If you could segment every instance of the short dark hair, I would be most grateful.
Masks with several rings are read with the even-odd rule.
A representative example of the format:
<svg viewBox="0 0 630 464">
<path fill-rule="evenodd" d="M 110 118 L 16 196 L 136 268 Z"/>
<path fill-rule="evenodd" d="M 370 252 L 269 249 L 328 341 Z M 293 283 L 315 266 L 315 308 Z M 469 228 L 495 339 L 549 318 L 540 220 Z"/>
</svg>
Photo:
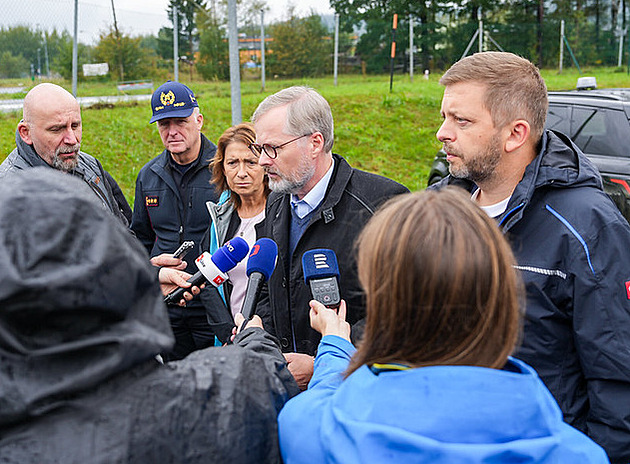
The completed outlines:
<svg viewBox="0 0 630 464">
<path fill-rule="evenodd" d="M 519 119 L 527 120 L 530 126 L 532 136 L 537 142 L 542 136 L 546 120 L 548 106 L 547 87 L 538 69 L 529 61 L 514 54 L 505 52 L 482 52 L 464 58 L 453 65 L 440 79 L 440 84 L 447 86 L 463 82 L 477 82 L 487 87 L 484 97 L 484 104 L 490 113 L 495 127 L 499 128 L 512 121 Z"/>
</svg>

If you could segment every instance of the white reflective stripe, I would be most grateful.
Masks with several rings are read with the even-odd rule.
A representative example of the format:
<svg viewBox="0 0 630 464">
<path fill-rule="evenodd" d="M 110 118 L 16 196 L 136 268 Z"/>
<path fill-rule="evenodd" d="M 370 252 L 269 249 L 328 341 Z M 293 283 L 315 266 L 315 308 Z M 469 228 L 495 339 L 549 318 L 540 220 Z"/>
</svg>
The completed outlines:
<svg viewBox="0 0 630 464">
<path fill-rule="evenodd" d="M 518 264 L 515 268 L 523 271 L 527 271 L 544 275 L 560 277 L 560 278 L 565 279 L 567 278 L 567 275 L 563 272 L 559 270 L 547 269 L 540 268 L 528 266 L 518 266 Z"/>
</svg>

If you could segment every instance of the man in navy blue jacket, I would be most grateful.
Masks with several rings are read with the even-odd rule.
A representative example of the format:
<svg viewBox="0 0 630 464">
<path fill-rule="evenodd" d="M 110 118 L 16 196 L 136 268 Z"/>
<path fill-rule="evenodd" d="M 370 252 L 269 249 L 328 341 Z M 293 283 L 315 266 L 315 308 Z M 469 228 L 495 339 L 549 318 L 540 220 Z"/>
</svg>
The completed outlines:
<svg viewBox="0 0 630 464">
<path fill-rule="evenodd" d="M 151 102 L 153 116 L 149 123 L 157 122 L 157 127 L 165 149 L 161 154 L 147 163 L 139 172 L 136 182 L 134 208 L 131 228 L 148 251 L 154 265 L 169 265 L 173 262 L 163 261 L 161 255 L 173 253 L 184 241 L 191 240 L 199 244 L 208 226 L 209 218 L 205 202 L 219 200 L 214 188 L 210 183 L 211 175 L 208 166 L 216 151 L 216 146 L 201 133 L 204 119 L 192 90 L 178 82 L 168 81 L 154 91 Z M 176 342 L 172 352 L 164 355 L 167 360 L 181 359 L 191 352 L 212 345 L 214 341 L 214 335 L 207 322 L 205 310 L 197 298 L 185 307 L 169 305 L 169 314 Z M 197 271 L 193 256 L 188 259 L 187 272 L 193 274 Z"/>
<path fill-rule="evenodd" d="M 437 134 L 444 147 L 450 167 L 450 175 L 441 184 L 458 184 L 470 190 L 473 200 L 498 222 L 510 241 L 526 286 L 526 308 L 523 342 L 516 355 L 535 368 L 560 405 L 566 421 L 587 434 L 605 449 L 613 463 L 630 462 L 630 227 L 603 190 L 597 169 L 564 134 L 544 130 L 547 108 L 547 90 L 539 71 L 528 61 L 509 53 L 485 52 L 465 58 L 448 70 L 440 80 L 445 87 L 441 111 L 444 121 Z"/>
</svg>

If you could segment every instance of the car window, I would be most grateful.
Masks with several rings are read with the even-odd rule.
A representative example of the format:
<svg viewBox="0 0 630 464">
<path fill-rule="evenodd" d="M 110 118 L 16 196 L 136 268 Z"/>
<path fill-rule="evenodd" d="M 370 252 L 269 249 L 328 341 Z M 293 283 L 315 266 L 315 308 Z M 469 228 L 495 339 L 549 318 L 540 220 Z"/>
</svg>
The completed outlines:
<svg viewBox="0 0 630 464">
<path fill-rule="evenodd" d="M 570 138 L 586 153 L 600 155 L 619 156 L 629 156 L 630 138 L 629 124 L 624 112 L 598 108 L 573 107 Z"/>
<path fill-rule="evenodd" d="M 549 107 L 547 116 L 546 127 L 548 129 L 552 129 L 563 133 L 568 136 L 570 131 L 570 109 L 566 106 L 550 104 Z"/>
</svg>

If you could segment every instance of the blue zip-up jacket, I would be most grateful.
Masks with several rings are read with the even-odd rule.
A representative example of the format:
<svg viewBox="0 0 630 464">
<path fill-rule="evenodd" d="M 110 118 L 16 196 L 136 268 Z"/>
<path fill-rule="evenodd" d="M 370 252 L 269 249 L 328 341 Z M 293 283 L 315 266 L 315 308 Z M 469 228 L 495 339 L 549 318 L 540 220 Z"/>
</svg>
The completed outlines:
<svg viewBox="0 0 630 464">
<path fill-rule="evenodd" d="M 314 365 L 314 374 L 307 391 L 290 400 L 281 411 L 278 420 L 281 451 L 285 464 L 314 463 L 406 463 L 456 464 L 507 463 L 535 464 L 608 463 L 604 451 L 587 437 L 562 421 L 562 415 L 552 396 L 531 368 L 521 361 L 512 358 L 503 370 L 471 366 L 432 366 L 399 371 L 387 371 L 376 374 L 364 365 L 344 380 L 342 375 L 355 349 L 349 342 L 336 336 L 324 336 L 320 343 Z"/>
<path fill-rule="evenodd" d="M 200 133 L 202 141 L 200 156 L 196 165 L 192 167 L 193 173 L 186 173 L 184 179 L 186 183 L 187 198 L 183 199 L 172 176 L 169 161 L 170 152 L 165 150 L 158 156 L 147 163 L 139 172 L 136 183 L 134 206 L 131 228 L 152 257 L 164 253 L 173 253 L 184 240 L 193 240 L 198 246 L 208 226 L 209 217 L 206 207 L 206 201 L 217 201 L 219 197 L 211 183 L 211 175 L 208 166 L 216 151 L 216 146 Z M 188 266 L 186 271 L 193 274 L 197 271 L 194 261 L 195 256 L 187 256 Z"/>
<path fill-rule="evenodd" d="M 598 170 L 567 137 L 557 132 L 547 131 L 543 137 L 539 154 L 526 169 L 523 178 L 514 191 L 505 213 L 497 218 L 513 249 L 526 286 L 527 296 L 523 343 L 516 355 L 533 366 L 557 400 L 567 422 L 584 432 L 605 448 L 612 462 L 630 463 L 630 227 L 603 189 Z M 462 184 L 461 180 L 453 179 L 449 176 L 440 184 Z M 475 187 L 468 183 L 467 188 L 471 190 Z"/>
</svg>

